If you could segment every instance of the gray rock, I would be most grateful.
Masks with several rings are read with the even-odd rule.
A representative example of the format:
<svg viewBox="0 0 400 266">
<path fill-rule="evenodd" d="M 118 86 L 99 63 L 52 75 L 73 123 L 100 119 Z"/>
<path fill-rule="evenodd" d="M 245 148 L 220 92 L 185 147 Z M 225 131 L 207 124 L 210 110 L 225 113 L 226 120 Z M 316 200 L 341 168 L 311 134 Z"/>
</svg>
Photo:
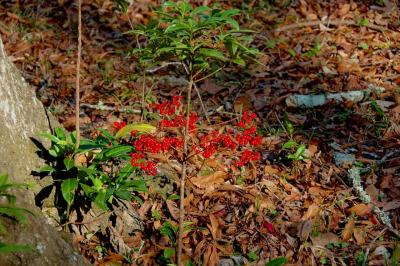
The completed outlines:
<svg viewBox="0 0 400 266">
<path fill-rule="evenodd" d="M 72 245 L 68 236 L 64 238 L 52 227 L 48 223 L 41 213 L 40 209 L 35 206 L 34 195 L 41 190 L 38 180 L 32 176 L 31 172 L 43 166 L 43 162 L 37 155 L 38 148 L 30 138 L 37 138 L 39 131 L 49 131 L 50 125 L 49 119 L 42 104 L 37 100 L 34 90 L 25 82 L 17 69 L 10 62 L 4 51 L 2 41 L 0 40 L 0 156 L 0 173 L 8 173 L 11 182 L 28 184 L 33 188 L 15 190 L 18 205 L 30 209 L 36 216 L 28 216 L 28 221 L 24 223 L 18 223 L 0 216 L 0 219 L 7 225 L 8 233 L 2 237 L 2 241 L 9 243 L 28 244 L 34 248 L 33 252 L 5 254 L 0 254 L 0 265 L 4 266 L 9 265 L 87 265 L 88 263 L 76 250 Z"/>
<path fill-rule="evenodd" d="M 334 159 L 336 166 L 350 166 L 354 164 L 356 160 L 356 158 L 354 154 L 350 154 L 339 152 L 335 152 L 334 155 Z"/>
</svg>

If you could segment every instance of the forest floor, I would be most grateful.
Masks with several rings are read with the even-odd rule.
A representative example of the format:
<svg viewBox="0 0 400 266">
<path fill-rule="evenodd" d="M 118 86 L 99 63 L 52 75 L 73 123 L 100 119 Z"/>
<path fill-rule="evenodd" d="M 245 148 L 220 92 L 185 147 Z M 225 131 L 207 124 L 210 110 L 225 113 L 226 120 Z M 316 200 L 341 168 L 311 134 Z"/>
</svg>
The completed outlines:
<svg viewBox="0 0 400 266">
<path fill-rule="evenodd" d="M 186 220 L 191 221 L 193 228 L 184 238 L 185 253 L 196 264 L 213 265 L 264 265 L 273 258 L 286 257 L 289 265 L 399 265 L 400 250 L 398 246 L 400 222 L 400 13 L 397 1 L 320 1 L 301 0 L 278 4 L 267 4 L 274 1 L 217 1 L 224 7 L 242 8 L 241 27 L 256 30 L 252 45 L 264 53 L 261 60 L 264 65 L 252 64 L 244 68 L 230 67 L 198 85 L 213 124 L 234 119 L 244 109 L 255 111 L 264 140 L 259 150 L 263 157 L 239 180 L 232 180 L 225 174 L 212 174 L 187 184 Z M 128 52 L 137 45 L 135 37 L 122 34 L 131 29 L 128 17 L 134 25 L 148 22 L 153 15 L 151 8 L 155 1 L 137 0 L 126 13 L 118 12 L 111 0 L 83 0 L 83 44 L 81 82 L 82 111 L 81 124 L 85 137 L 94 136 L 99 128 L 111 129 L 114 121 L 139 121 L 140 115 L 123 111 L 127 109 L 140 109 L 143 105 L 143 87 L 147 101 L 169 99 L 185 90 L 185 80 L 175 74 L 173 65 L 147 75 L 143 86 L 143 71 Z M 77 13 L 75 1 L 0 1 L 0 33 L 7 52 L 28 82 L 34 86 L 41 101 L 67 130 L 75 130 L 74 99 L 77 46 Z M 176 201 L 162 195 L 178 194 L 176 183 L 168 179 L 159 181 L 158 188 L 139 195 L 144 203 L 132 205 L 144 223 L 144 230 L 124 235 L 124 225 L 113 224 L 115 230 L 93 231 L 89 224 L 85 230 L 93 234 L 74 234 L 74 240 L 87 258 L 97 265 L 163 265 L 171 262 L 164 251 L 173 245 L 159 230 L 165 222 L 177 223 Z M 316 107 L 317 95 L 333 96 L 352 91 L 363 91 L 356 99 L 330 100 Z M 229 172 L 231 166 L 217 156 L 206 161 L 213 173 Z M 295 95 L 310 95 L 313 106 L 300 106 Z M 306 147 L 304 158 L 289 159 L 303 143 Z M 353 187 L 355 169 L 361 171 L 361 187 Z M 194 107 L 202 115 L 198 97 L 193 97 Z M 363 191 L 369 195 L 371 201 L 361 200 Z M 388 221 L 380 217 L 382 213 L 390 217 Z M 111 110 L 101 110 L 105 105 Z"/>
</svg>

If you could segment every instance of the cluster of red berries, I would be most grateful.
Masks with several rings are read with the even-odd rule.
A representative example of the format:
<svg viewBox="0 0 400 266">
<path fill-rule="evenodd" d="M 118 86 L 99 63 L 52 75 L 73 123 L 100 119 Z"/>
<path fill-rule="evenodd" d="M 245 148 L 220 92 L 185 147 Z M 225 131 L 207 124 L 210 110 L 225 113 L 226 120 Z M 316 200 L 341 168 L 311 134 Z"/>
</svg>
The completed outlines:
<svg viewBox="0 0 400 266">
<path fill-rule="evenodd" d="M 228 131 L 225 135 L 218 131 L 214 131 L 210 134 L 203 137 L 200 141 L 200 146 L 203 150 L 202 155 L 206 158 L 211 157 L 219 148 L 223 147 L 228 148 L 232 150 L 236 150 L 239 148 L 243 148 L 248 145 L 252 146 L 256 146 L 261 144 L 262 140 L 261 136 L 257 135 L 256 130 L 256 126 L 254 125 L 256 117 L 254 113 L 246 111 L 243 115 L 242 120 L 236 125 L 244 130 L 240 133 L 238 133 L 233 136 L 232 130 L 228 130 Z M 259 152 L 254 152 L 249 149 L 244 149 L 241 155 L 240 160 L 237 164 L 239 166 L 243 166 L 249 162 L 259 160 L 260 156 Z"/>
<path fill-rule="evenodd" d="M 243 166 L 251 161 L 259 160 L 260 156 L 259 152 L 252 151 L 252 147 L 261 144 L 262 140 L 261 136 L 257 135 L 255 123 L 256 117 L 254 113 L 245 111 L 234 132 L 231 128 L 225 132 L 216 130 L 200 138 L 199 145 L 192 145 L 193 151 L 197 154 L 202 154 L 203 157 L 209 158 L 222 148 L 228 149 L 235 151 L 241 152 L 240 160 L 236 163 L 239 167 Z M 156 163 L 146 159 L 146 153 L 153 153 L 155 154 L 181 148 L 183 147 L 184 141 L 182 138 L 168 136 L 161 138 L 149 134 L 139 135 L 135 131 L 130 135 L 135 138 L 133 144 L 136 152 L 131 154 L 131 164 L 136 167 L 139 167 L 149 175 L 156 175 L 157 167 Z M 186 116 L 181 114 L 182 96 L 174 96 L 172 100 L 158 104 L 153 104 L 150 106 L 158 111 L 162 117 L 160 124 L 161 127 L 167 127 L 184 128 L 186 125 Z M 197 128 L 198 115 L 192 112 L 189 116 L 189 129 L 192 131 Z M 126 122 L 115 122 L 114 127 L 118 130 L 125 126 Z"/>
<path fill-rule="evenodd" d="M 171 101 L 167 101 L 159 104 L 152 104 L 151 103 L 150 108 L 154 108 L 162 115 L 174 115 L 179 107 L 181 107 L 181 101 L 183 97 L 181 96 L 173 96 L 173 98 Z"/>
<path fill-rule="evenodd" d="M 145 159 L 145 155 L 142 153 L 132 153 L 131 156 L 131 162 L 132 166 L 136 167 L 140 167 L 147 175 L 150 175 L 155 176 L 157 173 L 157 164 L 154 162 L 149 161 Z"/>
<path fill-rule="evenodd" d="M 113 127 L 118 131 L 124 127 L 126 126 L 126 122 L 124 121 L 121 122 L 117 121 L 115 123 L 114 121 Z"/>
<path fill-rule="evenodd" d="M 183 140 L 176 137 L 164 137 L 160 142 L 155 136 L 149 135 L 141 135 L 138 139 L 134 141 L 133 145 L 135 148 L 135 153 L 131 153 L 131 164 L 136 167 L 139 167 L 149 175 L 156 175 L 157 171 L 157 163 L 145 159 L 145 153 L 155 153 L 155 154 L 168 151 L 172 149 L 181 148 L 183 145 Z"/>
<path fill-rule="evenodd" d="M 179 127 L 183 128 L 186 127 L 186 116 L 182 115 L 176 115 L 174 118 L 170 119 L 162 119 L 160 123 L 160 126 L 163 127 Z M 198 117 L 196 113 L 192 112 L 189 116 L 189 130 L 193 130 L 197 128 L 196 123 L 198 121 Z"/>
</svg>

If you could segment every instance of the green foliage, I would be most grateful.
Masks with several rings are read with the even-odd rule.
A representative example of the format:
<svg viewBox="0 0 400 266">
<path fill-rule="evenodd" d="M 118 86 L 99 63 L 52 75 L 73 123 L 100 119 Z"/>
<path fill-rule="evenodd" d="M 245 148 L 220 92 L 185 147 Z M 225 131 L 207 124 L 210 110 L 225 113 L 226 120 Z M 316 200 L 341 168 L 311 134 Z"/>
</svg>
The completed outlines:
<svg viewBox="0 0 400 266">
<path fill-rule="evenodd" d="M 288 261 L 289 260 L 285 257 L 281 257 L 273 259 L 267 263 L 266 262 L 266 266 L 281 266 L 285 265 Z"/>
<path fill-rule="evenodd" d="M 47 165 L 38 171 L 52 176 L 58 193 L 64 199 L 67 206 L 66 211 L 67 217 L 77 197 L 89 206 L 93 201 L 100 209 L 107 210 L 113 203 L 114 198 L 119 198 L 125 200 L 131 200 L 135 198 L 134 192 L 143 191 L 147 191 L 147 187 L 145 181 L 139 177 L 137 169 L 130 164 L 130 153 L 134 151 L 134 147 L 123 140 L 124 134 L 123 132 L 119 134 L 118 138 L 106 131 L 101 131 L 102 134 L 93 140 L 82 139 L 79 149 L 75 149 L 75 133 L 68 134 L 62 128 L 57 128 L 54 135 L 46 133 L 40 134 L 51 141 L 51 146 L 48 151 Z M 145 132 L 150 127 L 142 126 Z M 139 132 L 142 128 L 136 128 Z"/>
<path fill-rule="evenodd" d="M 165 236 L 169 239 L 171 243 L 175 245 L 176 243 L 179 228 L 176 226 L 167 221 L 166 222 L 165 221 L 160 229 L 159 229 L 161 234 Z M 184 222 L 183 224 L 184 232 L 189 232 L 194 229 L 192 227 L 193 222 Z"/>
<path fill-rule="evenodd" d="M 247 255 L 248 259 L 252 262 L 257 260 L 258 258 L 257 254 L 253 251 L 251 253 L 250 251 Z"/>
<path fill-rule="evenodd" d="M 244 66 L 249 58 L 253 58 L 259 54 L 258 49 L 248 48 L 248 44 L 252 41 L 249 30 L 241 30 L 239 24 L 234 18 L 240 11 L 237 9 L 222 10 L 217 8 L 212 8 L 205 6 L 194 8 L 186 1 L 177 1 L 179 2 L 166 1 L 157 12 L 158 16 L 158 20 L 149 22 L 148 25 L 139 28 L 129 32 L 133 34 L 146 37 L 147 43 L 144 48 L 133 49 L 132 53 L 138 53 L 140 56 L 140 62 L 145 63 L 167 61 L 178 61 L 182 63 L 187 67 L 188 75 L 193 76 L 210 69 L 214 71 L 231 61 L 235 64 Z"/>
<path fill-rule="evenodd" d="M 15 206 L 16 201 L 16 197 L 8 192 L 9 189 L 21 188 L 22 187 L 28 187 L 23 184 L 9 183 L 7 174 L 0 174 L 0 198 L 1 200 L 5 199 L 5 203 L 0 204 L 0 215 L 15 219 L 20 222 L 26 221 L 26 214 L 34 214 L 26 209 Z M 0 241 L 0 253 L 19 252 L 33 250 L 30 246 L 26 245 L 14 244 L 7 244 Z M 6 234 L 7 230 L 4 224 L 0 222 L 0 234 Z"/>
</svg>

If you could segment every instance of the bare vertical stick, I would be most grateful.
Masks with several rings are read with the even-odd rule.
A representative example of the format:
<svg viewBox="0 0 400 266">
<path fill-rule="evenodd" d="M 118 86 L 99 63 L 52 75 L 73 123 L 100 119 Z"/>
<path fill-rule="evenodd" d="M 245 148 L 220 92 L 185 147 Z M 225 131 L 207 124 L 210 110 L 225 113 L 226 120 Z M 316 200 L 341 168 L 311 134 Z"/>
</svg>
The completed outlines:
<svg viewBox="0 0 400 266">
<path fill-rule="evenodd" d="M 186 119 L 186 123 L 184 135 L 183 157 L 182 175 L 180 181 L 180 196 L 179 219 L 179 229 L 178 244 L 177 261 L 177 265 L 180 266 L 182 265 L 182 252 L 183 246 L 182 239 L 183 241 L 184 219 L 185 216 L 184 211 L 184 205 L 185 187 L 185 183 L 187 168 L 188 147 L 189 133 L 189 126 L 191 103 L 191 93 L 193 86 L 193 78 L 191 77 L 188 85 L 187 98 Z"/>
<path fill-rule="evenodd" d="M 80 113 L 80 67 L 81 61 L 82 39 L 82 33 L 81 4 L 81 0 L 78 0 L 78 51 L 77 55 L 76 76 L 76 83 L 75 100 L 76 104 L 75 111 L 75 115 L 76 123 L 75 121 L 76 133 L 76 148 L 79 148 L 80 144 L 80 117 L 79 119 Z"/>
</svg>

